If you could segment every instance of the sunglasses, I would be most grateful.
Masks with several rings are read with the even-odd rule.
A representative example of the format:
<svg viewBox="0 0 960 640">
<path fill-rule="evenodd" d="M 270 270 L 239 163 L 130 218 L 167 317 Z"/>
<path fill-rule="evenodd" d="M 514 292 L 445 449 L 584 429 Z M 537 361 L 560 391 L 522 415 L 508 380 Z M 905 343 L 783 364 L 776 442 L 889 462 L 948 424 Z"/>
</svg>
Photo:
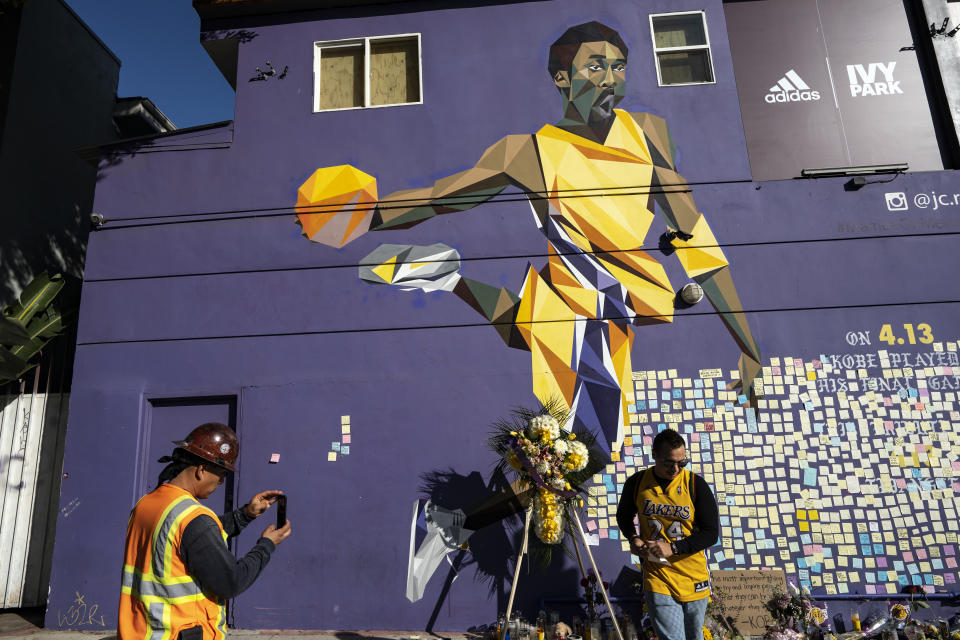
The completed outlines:
<svg viewBox="0 0 960 640">
<path fill-rule="evenodd" d="M 687 467 L 690 462 L 690 459 L 686 459 L 679 461 L 663 460 L 657 461 L 657 464 L 665 468 L 669 469 L 673 469 L 674 465 L 681 469 Z"/>
</svg>

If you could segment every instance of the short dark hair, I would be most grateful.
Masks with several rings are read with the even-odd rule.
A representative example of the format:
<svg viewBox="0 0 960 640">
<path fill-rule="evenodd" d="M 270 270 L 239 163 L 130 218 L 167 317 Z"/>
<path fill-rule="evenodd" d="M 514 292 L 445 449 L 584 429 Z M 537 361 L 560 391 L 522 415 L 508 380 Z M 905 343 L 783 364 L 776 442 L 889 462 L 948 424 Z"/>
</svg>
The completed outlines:
<svg viewBox="0 0 960 640">
<path fill-rule="evenodd" d="M 173 450 L 170 456 L 164 456 L 157 461 L 163 463 L 168 463 L 161 471 L 158 477 L 158 487 L 174 478 L 184 470 L 192 466 L 202 466 L 208 469 L 218 468 L 218 466 L 190 452 L 178 447 Z"/>
<path fill-rule="evenodd" d="M 685 442 L 681 435 L 676 431 L 671 429 L 666 429 L 657 434 L 652 443 L 652 452 L 657 455 L 674 450 L 680 447 L 685 447 Z"/>
<path fill-rule="evenodd" d="M 618 33 L 611 28 L 596 21 L 592 21 L 571 27 L 564 32 L 551 46 L 549 50 L 548 71 L 553 78 L 559 70 L 570 70 L 573 60 L 582 44 L 588 42 L 606 42 L 615 46 L 622 52 L 625 58 L 628 56 L 628 48 Z"/>
</svg>

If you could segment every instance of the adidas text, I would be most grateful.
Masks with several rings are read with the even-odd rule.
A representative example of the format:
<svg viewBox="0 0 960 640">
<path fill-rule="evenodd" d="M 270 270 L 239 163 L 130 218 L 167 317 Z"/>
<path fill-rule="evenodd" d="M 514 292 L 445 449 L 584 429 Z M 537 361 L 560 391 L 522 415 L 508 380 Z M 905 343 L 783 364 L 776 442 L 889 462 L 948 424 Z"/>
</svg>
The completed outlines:
<svg viewBox="0 0 960 640">
<path fill-rule="evenodd" d="M 784 103 L 787 102 L 813 101 L 820 100 L 821 97 L 819 92 L 814 90 L 799 91 L 795 90 L 794 91 L 775 93 L 768 93 L 765 97 L 765 101 L 772 104 L 778 102 Z"/>
<path fill-rule="evenodd" d="M 770 104 L 779 103 L 810 101 L 820 100 L 820 93 L 810 88 L 794 69 L 790 69 L 786 73 L 775 85 L 771 87 L 768 93 L 765 97 L 765 101 Z"/>
</svg>

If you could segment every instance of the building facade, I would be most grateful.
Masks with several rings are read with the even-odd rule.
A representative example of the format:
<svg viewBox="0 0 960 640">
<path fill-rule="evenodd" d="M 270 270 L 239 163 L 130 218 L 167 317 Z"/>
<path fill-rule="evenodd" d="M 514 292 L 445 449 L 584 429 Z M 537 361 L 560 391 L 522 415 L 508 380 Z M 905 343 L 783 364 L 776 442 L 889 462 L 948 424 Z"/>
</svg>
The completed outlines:
<svg viewBox="0 0 960 640">
<path fill-rule="evenodd" d="M 416 603 L 405 598 L 409 560 L 422 536 L 422 502 L 468 511 L 505 484 L 485 443 L 496 419 L 555 398 L 572 410 L 572 425 L 597 433 L 611 461 L 592 482 L 583 520 L 604 576 L 629 581 L 631 562 L 612 517 L 625 477 L 649 464 L 648 444 L 667 425 L 684 433 L 694 470 L 711 482 L 721 507 L 722 539 L 709 553 L 712 569 L 779 568 L 817 593 L 890 593 L 909 583 L 953 590 L 957 582 L 958 352 L 955 233 L 960 229 L 960 195 L 948 76 L 937 73 L 937 47 L 951 30 L 930 34 L 927 13 L 907 15 L 901 2 L 572 2 L 503 3 L 194 2 L 203 20 L 203 41 L 237 90 L 235 120 L 105 149 L 94 208 L 106 221 L 89 242 L 47 625 L 82 629 L 114 626 L 123 535 L 130 507 L 155 484 L 161 456 L 195 425 L 212 419 L 234 425 L 242 442 L 238 469 L 213 506 L 241 505 L 258 489 L 284 489 L 293 530 L 256 584 L 230 604 L 232 625 L 245 628 L 462 630 L 491 620 L 504 609 L 522 522 L 512 519 L 477 530 L 467 551 L 453 551 Z M 558 553 L 549 569 L 522 575 L 516 603 L 530 617 L 542 599 L 574 597 L 580 590 L 576 563 Z M 596 21 L 617 32 L 596 59 L 547 55 L 568 29 Z M 599 142 L 552 126 L 577 117 L 614 122 Z M 863 5 L 864 36 L 836 31 L 853 5 Z M 708 298 L 692 306 L 674 301 L 678 289 L 698 282 Z M 244 553 L 265 525 L 257 522 L 234 545 Z M 585 26 L 587 43 L 608 32 Z M 733 385 L 753 378 L 752 392 Z"/>
</svg>

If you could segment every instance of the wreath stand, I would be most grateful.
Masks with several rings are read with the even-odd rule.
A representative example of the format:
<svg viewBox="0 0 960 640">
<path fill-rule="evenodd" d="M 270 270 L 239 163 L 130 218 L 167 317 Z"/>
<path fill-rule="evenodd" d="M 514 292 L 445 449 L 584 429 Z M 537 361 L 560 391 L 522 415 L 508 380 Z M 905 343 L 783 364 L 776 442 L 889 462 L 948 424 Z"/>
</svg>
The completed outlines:
<svg viewBox="0 0 960 640">
<path fill-rule="evenodd" d="M 597 585 L 603 597 L 604 602 L 611 617 L 611 621 L 616 632 L 618 640 L 624 640 L 624 637 L 614 614 L 610 601 L 591 551 L 587 542 L 585 533 L 578 515 L 572 508 L 567 508 L 567 516 L 576 523 L 576 529 L 593 571 L 597 578 Z M 529 531 L 532 517 L 533 508 L 531 504 L 526 511 L 522 542 L 515 566 L 514 574 L 507 605 L 505 622 L 500 632 L 500 640 L 504 640 L 506 635 L 511 617 L 515 594 L 523 558 L 528 552 Z M 586 578 L 586 573 L 581 559 L 578 542 L 574 539 L 574 547 L 582 575 Z M 603 640 L 598 638 L 591 638 L 591 640 Z"/>
</svg>

